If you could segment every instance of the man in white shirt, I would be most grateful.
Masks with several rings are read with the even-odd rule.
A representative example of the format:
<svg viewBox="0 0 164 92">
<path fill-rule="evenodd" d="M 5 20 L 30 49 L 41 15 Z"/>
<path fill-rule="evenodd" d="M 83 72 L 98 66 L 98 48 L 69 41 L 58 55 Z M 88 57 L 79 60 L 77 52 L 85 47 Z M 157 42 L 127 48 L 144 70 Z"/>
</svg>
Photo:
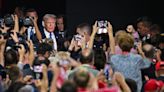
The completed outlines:
<svg viewBox="0 0 164 92">
<path fill-rule="evenodd" d="M 56 23 L 56 16 L 52 14 L 46 14 L 43 16 L 43 20 L 42 24 L 44 28 L 42 32 L 41 31 L 42 37 L 44 40 L 45 38 L 48 39 L 52 39 L 53 41 L 53 49 L 56 50 L 57 50 L 57 44 L 54 32 L 55 31 Z"/>
<path fill-rule="evenodd" d="M 43 39 L 42 38 L 38 25 L 38 15 L 36 10 L 32 8 L 30 8 L 26 10 L 25 13 L 25 18 L 22 19 L 23 25 L 21 29 L 21 32 L 19 33 L 24 34 L 25 38 L 27 37 L 28 40 L 31 39 L 35 45 L 36 44 L 40 41 Z M 26 23 L 25 21 L 26 19 Z M 28 24 L 27 22 L 28 20 Z M 30 20 L 30 24 L 29 22 Z"/>
</svg>

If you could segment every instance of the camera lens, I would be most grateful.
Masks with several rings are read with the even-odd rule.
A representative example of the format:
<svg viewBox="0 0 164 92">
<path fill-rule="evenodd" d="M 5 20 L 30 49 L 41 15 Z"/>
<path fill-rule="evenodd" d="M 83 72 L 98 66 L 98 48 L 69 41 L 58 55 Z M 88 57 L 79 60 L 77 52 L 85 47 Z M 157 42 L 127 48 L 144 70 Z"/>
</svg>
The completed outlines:
<svg viewBox="0 0 164 92">
<path fill-rule="evenodd" d="M 34 26 L 33 25 L 33 23 L 30 17 L 26 17 L 23 21 L 23 25 L 26 27 Z"/>
<path fill-rule="evenodd" d="M 6 14 L 8 15 L 4 16 L 4 22 L 5 26 L 9 27 L 13 27 L 14 25 L 14 21 L 11 15 L 10 14 Z"/>
</svg>

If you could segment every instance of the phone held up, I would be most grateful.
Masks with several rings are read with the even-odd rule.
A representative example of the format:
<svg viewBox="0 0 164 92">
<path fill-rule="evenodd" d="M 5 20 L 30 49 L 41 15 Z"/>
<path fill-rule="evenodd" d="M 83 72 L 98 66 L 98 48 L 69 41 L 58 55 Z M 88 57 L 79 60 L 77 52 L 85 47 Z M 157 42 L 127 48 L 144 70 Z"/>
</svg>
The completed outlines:
<svg viewBox="0 0 164 92">
<path fill-rule="evenodd" d="M 97 34 L 103 34 L 107 33 L 108 21 L 104 20 L 106 21 L 102 20 L 97 22 L 97 27 L 99 27 Z"/>
</svg>

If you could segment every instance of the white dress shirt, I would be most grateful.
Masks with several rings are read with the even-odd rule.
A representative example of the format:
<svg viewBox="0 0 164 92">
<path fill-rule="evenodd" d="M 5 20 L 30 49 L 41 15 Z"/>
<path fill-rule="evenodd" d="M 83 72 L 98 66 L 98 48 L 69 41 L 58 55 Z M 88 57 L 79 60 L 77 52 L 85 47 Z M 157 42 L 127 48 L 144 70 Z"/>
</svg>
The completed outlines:
<svg viewBox="0 0 164 92">
<path fill-rule="evenodd" d="M 28 27 L 27 32 L 27 36 L 29 41 L 30 39 L 31 34 L 30 34 L 32 30 L 33 34 L 37 33 L 35 32 L 35 28 L 33 27 Z"/>
<path fill-rule="evenodd" d="M 55 36 L 53 32 L 51 32 L 51 38 L 53 39 L 54 47 L 54 48 L 52 49 L 57 50 L 57 44 Z M 44 31 L 46 38 L 48 38 L 49 40 L 50 36 L 50 32 L 46 31 L 46 29 L 44 29 Z"/>
</svg>

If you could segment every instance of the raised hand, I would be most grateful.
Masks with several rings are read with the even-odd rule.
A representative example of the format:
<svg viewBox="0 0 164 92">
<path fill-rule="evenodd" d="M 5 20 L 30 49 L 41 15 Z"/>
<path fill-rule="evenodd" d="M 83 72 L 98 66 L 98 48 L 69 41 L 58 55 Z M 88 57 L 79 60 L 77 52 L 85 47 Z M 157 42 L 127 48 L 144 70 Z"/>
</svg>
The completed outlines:
<svg viewBox="0 0 164 92">
<path fill-rule="evenodd" d="M 110 54 L 115 54 L 115 40 L 113 34 L 113 28 L 110 22 L 108 22 L 108 27 L 107 27 L 109 39 L 110 47 Z"/>
<path fill-rule="evenodd" d="M 35 80 L 35 85 L 39 90 L 41 92 L 47 92 L 48 88 L 48 80 L 47 71 L 47 67 L 44 63 L 42 66 L 42 68 L 43 78 L 40 80 L 41 79 Z"/>
<path fill-rule="evenodd" d="M 30 17 L 30 19 L 34 22 L 32 23 L 37 23 L 38 18 L 36 17 Z"/>
<path fill-rule="evenodd" d="M 113 35 L 113 28 L 110 22 L 108 22 L 108 28 L 107 26 L 108 32 L 108 33 L 112 33 Z"/>
<path fill-rule="evenodd" d="M 92 49 L 93 47 L 94 39 L 97 32 L 99 28 L 97 26 L 97 20 L 93 26 L 93 28 L 91 36 L 89 42 L 88 48 Z"/>
<path fill-rule="evenodd" d="M 91 33 L 96 34 L 99 28 L 97 26 L 97 21 L 95 21 L 95 24 L 93 26 L 93 32 Z"/>
<path fill-rule="evenodd" d="M 4 36 L 2 35 L 0 35 L 0 47 L 5 41 Z"/>
<path fill-rule="evenodd" d="M 26 42 L 29 48 L 29 56 L 28 54 L 29 58 L 28 56 L 29 62 L 29 64 L 32 66 L 35 56 L 34 55 L 34 48 L 33 44 L 31 40 L 30 40 Z"/>
<path fill-rule="evenodd" d="M 25 53 L 25 46 L 24 48 L 23 44 L 18 45 L 21 47 L 18 49 L 19 55 L 19 62 L 20 60 L 23 64 L 23 61 Z"/>
<path fill-rule="evenodd" d="M 10 28 L 5 26 L 5 25 L 4 23 L 0 29 L 2 33 L 7 33 L 7 32 Z"/>
<path fill-rule="evenodd" d="M 19 41 L 18 37 L 16 32 L 13 32 L 13 34 L 10 34 L 15 43 L 18 43 Z"/>
<path fill-rule="evenodd" d="M 71 43 L 68 49 L 68 50 L 73 51 L 73 49 L 75 46 L 75 38 L 73 37 L 71 41 Z"/>
<path fill-rule="evenodd" d="M 0 35 L 0 63 L 3 67 L 4 65 L 4 52 L 6 45 L 6 39 L 4 39 L 4 36 Z"/>
<path fill-rule="evenodd" d="M 140 42 L 142 41 L 138 42 L 137 47 L 138 52 L 143 58 L 147 58 L 146 57 L 142 49 L 142 42 Z"/>
<path fill-rule="evenodd" d="M 11 15 L 15 23 L 14 26 L 14 30 L 12 31 L 17 32 L 19 32 L 19 20 L 17 15 L 15 14 L 16 15 Z"/>
</svg>

